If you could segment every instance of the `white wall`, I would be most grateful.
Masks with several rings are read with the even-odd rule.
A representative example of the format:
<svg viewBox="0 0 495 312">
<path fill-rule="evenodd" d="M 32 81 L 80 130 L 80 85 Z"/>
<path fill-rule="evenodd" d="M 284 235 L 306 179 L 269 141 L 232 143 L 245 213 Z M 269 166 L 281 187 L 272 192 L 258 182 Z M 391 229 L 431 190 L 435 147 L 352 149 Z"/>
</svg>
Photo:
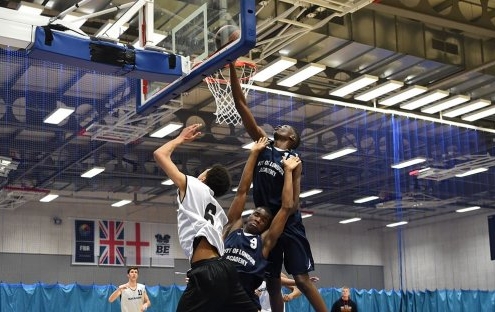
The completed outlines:
<svg viewBox="0 0 495 312">
<path fill-rule="evenodd" d="M 97 203 L 76 199 L 74 200 L 46 203 L 36 202 L 28 203 L 14 210 L 0 210 L 0 252 L 7 253 L 22 253 L 68 255 L 72 255 L 72 244 L 74 219 L 98 219 L 147 222 L 169 224 L 176 224 L 175 208 L 165 206 L 161 207 L 142 205 L 130 205 L 118 208 L 110 206 L 110 203 Z M 186 257 L 176 240 L 173 251 L 179 259 Z M 55 225 L 52 219 L 56 216 L 63 220 L 61 225 Z"/>
<path fill-rule="evenodd" d="M 386 230 L 376 222 L 359 222 L 341 226 L 335 218 L 315 217 L 304 220 L 316 264 L 361 265 L 384 265 L 385 289 L 397 289 L 401 287 L 399 269 L 402 263 L 402 288 L 411 290 L 438 289 L 495 289 L 495 261 L 490 261 L 487 216 L 494 213 L 487 212 L 482 214 L 466 214 L 447 221 L 438 221 L 416 227 L 413 222 L 402 229 L 402 262 L 399 261 L 398 244 L 399 235 L 397 230 Z M 150 222 L 176 224 L 175 205 L 162 206 L 132 205 L 116 208 L 112 207 L 107 203 L 90 203 L 78 200 L 68 202 L 30 203 L 11 211 L 0 209 L 0 253 L 18 253 L 72 255 L 73 219 L 79 218 Z M 186 259 L 177 241 L 175 251 L 178 259 Z M 54 225 L 52 219 L 55 215 L 63 220 L 62 225 Z"/>
<path fill-rule="evenodd" d="M 36 202 L 27 204 L 13 211 L 0 210 L 0 252 L 11 253 L 22 253 L 72 255 L 73 220 L 77 218 L 102 219 L 164 223 L 169 224 L 176 224 L 175 208 L 169 207 L 158 208 L 150 206 L 146 207 L 130 205 L 118 208 L 111 207 L 107 204 L 89 204 L 80 201 L 63 203 L 55 201 L 51 203 L 42 203 Z M 381 232 L 368 230 L 359 223 L 345 225 L 339 224 L 337 219 L 312 217 L 304 220 L 308 238 L 311 244 L 315 262 L 325 264 L 382 265 L 381 253 L 382 247 Z M 178 258 L 186 258 L 177 241 L 175 251 Z M 62 219 L 62 225 L 55 225 L 52 220 L 55 215 Z"/>
<path fill-rule="evenodd" d="M 383 257 L 384 261 L 385 287 L 389 289 L 400 289 L 400 263 L 402 263 L 402 288 L 410 290 L 461 289 L 495 290 L 495 261 L 490 261 L 490 254 L 487 216 L 494 212 L 456 214 L 450 220 L 433 222 L 420 226 L 408 225 L 401 230 L 390 231 L 383 236 L 385 240 Z M 402 261 L 399 261 L 399 241 L 402 246 Z"/>
<path fill-rule="evenodd" d="M 302 220 L 306 229 L 306 233 L 311 245 L 314 258 L 316 263 L 331 264 L 364 265 L 383 265 L 382 252 L 382 235 L 381 231 L 371 230 L 372 226 L 369 222 L 359 222 L 347 224 L 338 224 L 339 219 L 335 219 L 326 217 L 313 217 Z"/>
</svg>

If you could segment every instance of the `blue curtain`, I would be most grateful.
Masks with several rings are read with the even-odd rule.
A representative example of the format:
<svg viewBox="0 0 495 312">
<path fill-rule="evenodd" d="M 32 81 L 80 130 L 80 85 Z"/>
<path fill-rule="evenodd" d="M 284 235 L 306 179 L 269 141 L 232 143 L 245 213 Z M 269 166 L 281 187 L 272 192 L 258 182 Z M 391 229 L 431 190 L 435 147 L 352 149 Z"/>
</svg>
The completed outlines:
<svg viewBox="0 0 495 312">
<path fill-rule="evenodd" d="M 0 312 L 70 312 L 85 311 L 116 312 L 120 311 L 120 302 L 108 303 L 108 297 L 117 287 L 113 285 L 45 284 L 41 283 L 31 284 L 12 284 L 0 283 Z M 357 304 L 360 312 L 452 312 L 495 311 L 495 291 L 463 290 L 407 291 L 363 290 L 351 289 L 351 297 Z M 147 293 L 153 305 L 147 311 L 174 312 L 184 287 L 175 285 L 167 286 L 147 286 Z M 301 296 L 287 304 L 286 312 L 313 312 L 313 310 L 305 297 Z M 320 291 L 324 300 L 329 308 L 340 296 L 340 289 L 332 288 L 322 288 Z"/>
</svg>

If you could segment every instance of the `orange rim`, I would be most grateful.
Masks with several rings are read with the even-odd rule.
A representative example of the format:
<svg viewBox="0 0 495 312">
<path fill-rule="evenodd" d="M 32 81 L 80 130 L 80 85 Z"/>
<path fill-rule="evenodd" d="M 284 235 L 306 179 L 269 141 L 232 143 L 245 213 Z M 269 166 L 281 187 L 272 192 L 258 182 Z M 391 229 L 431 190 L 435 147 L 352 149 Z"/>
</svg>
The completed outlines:
<svg viewBox="0 0 495 312">
<path fill-rule="evenodd" d="M 243 77 L 239 78 L 239 82 L 244 82 L 249 81 L 256 71 L 255 69 L 257 68 L 256 64 L 253 62 L 238 60 L 234 61 L 234 66 L 237 68 L 248 67 L 255 70 L 251 71 L 250 75 Z M 210 76 L 204 77 L 204 81 L 208 83 L 214 83 L 227 84 L 231 82 L 224 79 L 217 78 Z M 227 68 L 230 64 L 226 64 L 223 68 Z M 196 66 L 200 64 L 202 63 L 198 63 Z"/>
</svg>

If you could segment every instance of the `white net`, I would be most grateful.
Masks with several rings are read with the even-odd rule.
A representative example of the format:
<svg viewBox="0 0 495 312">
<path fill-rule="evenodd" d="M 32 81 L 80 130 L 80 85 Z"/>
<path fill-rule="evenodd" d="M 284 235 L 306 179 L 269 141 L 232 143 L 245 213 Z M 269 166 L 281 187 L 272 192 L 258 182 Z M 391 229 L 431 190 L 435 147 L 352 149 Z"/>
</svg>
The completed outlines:
<svg viewBox="0 0 495 312">
<path fill-rule="evenodd" d="M 216 122 L 219 124 L 225 123 L 226 124 L 239 125 L 243 122 L 235 107 L 230 82 L 230 72 L 228 66 L 224 67 L 225 68 L 220 69 L 210 76 L 204 79 L 207 84 L 210 91 L 214 96 L 216 104 Z M 244 95 L 247 98 L 248 93 L 253 82 L 252 78 L 256 72 L 256 66 L 254 63 L 245 61 L 236 61 L 235 64 L 237 76 L 241 84 L 241 88 Z"/>
</svg>

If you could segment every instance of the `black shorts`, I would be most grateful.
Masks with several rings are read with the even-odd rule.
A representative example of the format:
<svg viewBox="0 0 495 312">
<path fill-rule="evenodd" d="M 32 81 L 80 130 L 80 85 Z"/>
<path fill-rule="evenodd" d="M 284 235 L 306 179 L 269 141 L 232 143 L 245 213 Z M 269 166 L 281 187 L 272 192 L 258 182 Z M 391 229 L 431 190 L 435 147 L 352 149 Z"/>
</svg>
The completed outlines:
<svg viewBox="0 0 495 312">
<path fill-rule="evenodd" d="M 266 276 L 269 278 L 275 278 L 280 277 L 281 268 L 283 263 L 288 274 L 295 275 L 304 274 L 314 270 L 314 262 L 309 242 L 306 236 L 304 225 L 303 225 L 300 212 L 295 212 L 297 213 L 289 217 L 283 232 L 270 254 L 268 258 L 268 265 L 266 271 Z"/>
<path fill-rule="evenodd" d="M 203 260 L 193 263 L 187 274 L 189 280 L 185 290 L 178 303 L 177 312 L 231 312 L 235 311 L 246 312 L 257 312 L 258 310 L 255 304 L 246 293 L 240 283 L 238 274 L 231 261 L 220 258 L 212 258 L 214 259 Z"/>
</svg>

